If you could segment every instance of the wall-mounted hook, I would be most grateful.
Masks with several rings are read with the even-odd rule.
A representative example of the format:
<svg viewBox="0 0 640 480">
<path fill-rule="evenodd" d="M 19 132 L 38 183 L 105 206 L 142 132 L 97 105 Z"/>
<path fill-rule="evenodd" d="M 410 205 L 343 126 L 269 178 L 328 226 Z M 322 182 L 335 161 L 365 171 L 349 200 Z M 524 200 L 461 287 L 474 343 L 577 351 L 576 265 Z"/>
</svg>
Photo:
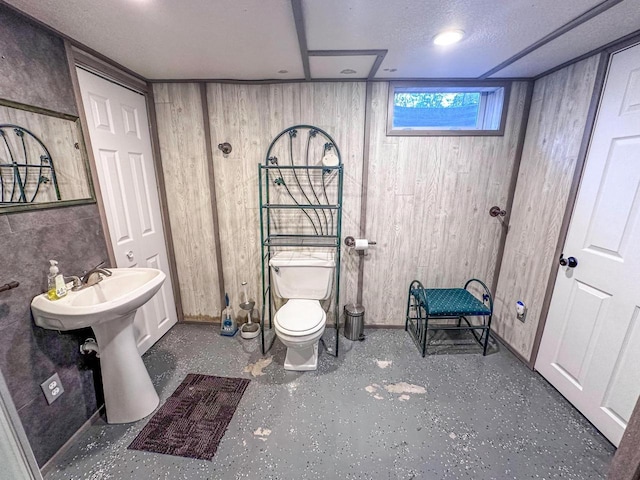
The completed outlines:
<svg viewBox="0 0 640 480">
<path fill-rule="evenodd" d="M 232 149 L 232 147 L 230 143 L 229 142 L 226 142 L 218 144 L 218 149 L 221 150 L 224 155 L 228 155 L 231 153 Z"/>
<path fill-rule="evenodd" d="M 499 216 L 504 218 L 507 212 L 503 209 L 497 206 L 492 206 L 489 212 L 490 216 L 495 217 Z"/>
<path fill-rule="evenodd" d="M 11 289 L 16 288 L 20 285 L 19 282 L 15 281 L 12 281 L 3 285 L 0 285 L 0 292 L 6 291 Z"/>
</svg>

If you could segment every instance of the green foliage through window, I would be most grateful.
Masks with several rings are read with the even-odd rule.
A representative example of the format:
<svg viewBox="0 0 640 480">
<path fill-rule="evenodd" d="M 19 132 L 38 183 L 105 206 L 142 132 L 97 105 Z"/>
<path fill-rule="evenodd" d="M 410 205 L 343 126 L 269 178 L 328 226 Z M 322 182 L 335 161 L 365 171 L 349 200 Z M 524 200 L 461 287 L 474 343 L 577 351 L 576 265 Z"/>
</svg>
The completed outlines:
<svg viewBox="0 0 640 480">
<path fill-rule="evenodd" d="M 443 108 L 458 107 L 474 105 L 479 105 L 481 97 L 480 92 L 463 93 L 465 92 L 436 92 L 422 93 L 413 92 L 409 93 L 396 93 L 394 99 L 394 105 L 399 107 L 422 108 Z"/>
</svg>

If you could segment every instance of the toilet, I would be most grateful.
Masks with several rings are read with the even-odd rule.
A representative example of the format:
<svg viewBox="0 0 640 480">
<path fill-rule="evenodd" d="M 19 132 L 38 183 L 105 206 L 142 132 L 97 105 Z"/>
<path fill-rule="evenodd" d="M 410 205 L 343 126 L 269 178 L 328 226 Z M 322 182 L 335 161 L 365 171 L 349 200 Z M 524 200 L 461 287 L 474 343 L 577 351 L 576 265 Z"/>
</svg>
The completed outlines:
<svg viewBox="0 0 640 480">
<path fill-rule="evenodd" d="M 287 348 L 284 366 L 285 370 L 306 371 L 317 369 L 318 359 L 318 343 L 324 332 L 326 323 L 326 313 L 319 302 L 330 297 L 332 290 L 335 263 L 332 252 L 315 252 L 281 251 L 272 256 L 269 263 L 271 270 L 271 283 L 277 296 L 288 301 L 276 312 L 273 320 L 276 335 Z"/>
</svg>

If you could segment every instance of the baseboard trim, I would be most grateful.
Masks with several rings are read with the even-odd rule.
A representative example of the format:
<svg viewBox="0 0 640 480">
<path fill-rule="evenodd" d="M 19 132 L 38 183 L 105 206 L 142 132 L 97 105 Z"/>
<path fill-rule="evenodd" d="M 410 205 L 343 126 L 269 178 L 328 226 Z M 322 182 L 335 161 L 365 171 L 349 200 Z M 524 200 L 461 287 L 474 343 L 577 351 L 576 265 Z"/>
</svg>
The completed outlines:
<svg viewBox="0 0 640 480">
<path fill-rule="evenodd" d="M 185 315 L 183 320 L 178 323 L 185 324 L 193 324 L 210 325 L 221 324 L 221 317 L 206 316 L 204 315 L 198 317 L 194 316 Z"/>
<path fill-rule="evenodd" d="M 502 337 L 492 330 L 491 334 L 494 339 L 503 346 L 519 360 L 532 370 L 534 370 L 529 361 L 525 360 L 523 356 L 512 348 Z M 395 325 L 375 324 L 366 324 L 365 322 L 364 328 L 367 329 L 405 329 L 404 325 L 400 325 L 394 324 Z"/>
<path fill-rule="evenodd" d="M 403 331 L 405 327 L 404 324 L 400 325 L 395 324 L 391 325 L 381 324 L 366 324 L 365 322 L 364 327 L 366 330 L 367 328 L 374 329 L 403 329 Z"/>
<path fill-rule="evenodd" d="M 375 324 L 370 324 L 364 323 L 364 329 L 405 329 L 404 325 Z M 335 328 L 335 324 L 331 322 L 327 322 L 326 328 Z M 344 322 L 340 322 L 340 331 L 344 330 Z"/>
<path fill-rule="evenodd" d="M 533 371 L 534 369 L 530 362 L 524 358 L 521 354 L 514 349 L 498 334 L 493 330 L 491 330 L 491 336 L 496 340 L 526 366 Z"/>
<path fill-rule="evenodd" d="M 73 444 L 77 441 L 79 437 L 93 425 L 94 425 L 101 416 L 104 411 L 104 405 L 101 405 L 98 409 L 61 447 L 39 470 L 44 478 L 54 467 L 54 465 L 59 458 L 70 449 Z"/>
</svg>

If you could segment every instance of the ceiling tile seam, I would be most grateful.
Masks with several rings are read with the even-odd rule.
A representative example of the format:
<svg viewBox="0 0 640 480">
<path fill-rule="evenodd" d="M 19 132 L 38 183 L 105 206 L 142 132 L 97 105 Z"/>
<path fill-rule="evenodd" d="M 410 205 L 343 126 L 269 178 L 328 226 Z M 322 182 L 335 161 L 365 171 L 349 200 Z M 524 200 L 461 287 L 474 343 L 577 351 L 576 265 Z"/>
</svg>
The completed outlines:
<svg viewBox="0 0 640 480">
<path fill-rule="evenodd" d="M 369 73 L 368 80 L 373 80 L 377 73 L 382 63 L 388 52 L 388 50 L 383 50 L 378 55 Z"/>
<path fill-rule="evenodd" d="M 387 53 L 387 50 L 379 49 L 362 49 L 364 50 L 354 49 L 350 50 L 346 49 L 347 50 L 308 50 L 308 55 L 311 56 L 372 56 L 376 55 L 376 56 Z"/>
<path fill-rule="evenodd" d="M 303 78 L 281 79 L 256 79 L 250 80 L 219 78 L 215 78 L 159 79 L 149 79 L 148 83 L 217 83 L 226 84 L 255 85 L 310 82 L 312 83 L 333 82 L 360 82 L 364 81 L 379 82 L 433 82 L 468 81 L 476 81 L 479 79 L 472 77 L 401 77 L 375 78 L 369 79 L 365 77 L 359 78 L 329 78 L 316 79 L 314 78 L 307 80 Z M 488 80 L 492 81 L 515 82 L 531 81 L 535 77 L 496 77 Z"/>
<path fill-rule="evenodd" d="M 304 18 L 302 6 L 302 0 L 291 0 L 291 4 L 293 13 L 294 21 L 298 39 L 299 47 L 303 68 L 305 80 L 311 80 L 308 48 L 304 23 Z"/>
<path fill-rule="evenodd" d="M 501 63 L 478 77 L 478 79 L 485 79 L 519 60 L 545 45 L 601 14 L 625 0 L 606 0 L 601 3 L 588 10 L 545 36 Z"/>
</svg>

